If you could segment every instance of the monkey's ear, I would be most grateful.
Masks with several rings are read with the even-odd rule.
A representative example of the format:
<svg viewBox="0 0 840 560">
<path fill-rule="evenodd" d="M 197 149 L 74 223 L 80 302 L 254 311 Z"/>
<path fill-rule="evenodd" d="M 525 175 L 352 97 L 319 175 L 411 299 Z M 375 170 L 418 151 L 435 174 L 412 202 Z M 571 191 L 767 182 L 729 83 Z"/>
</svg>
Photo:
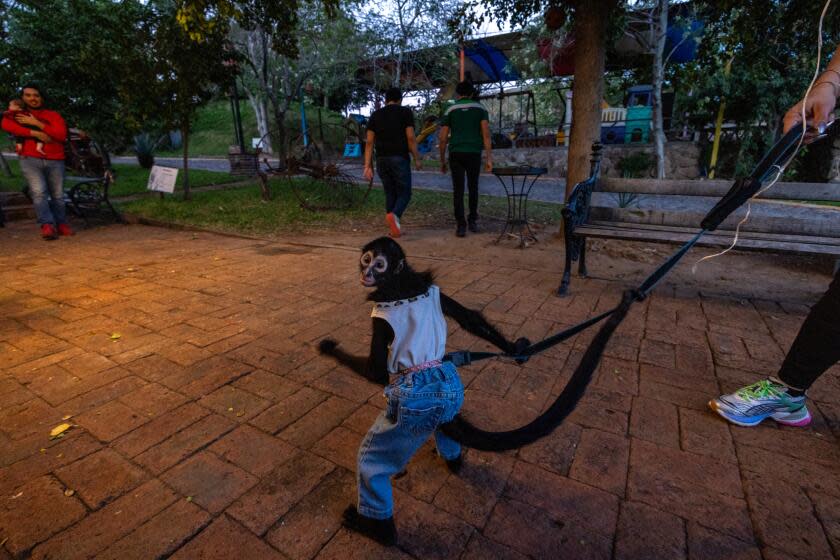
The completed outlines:
<svg viewBox="0 0 840 560">
<path fill-rule="evenodd" d="M 318 349 L 321 354 L 331 354 L 338 346 L 338 342 L 332 339 L 322 339 L 318 345 Z"/>
</svg>

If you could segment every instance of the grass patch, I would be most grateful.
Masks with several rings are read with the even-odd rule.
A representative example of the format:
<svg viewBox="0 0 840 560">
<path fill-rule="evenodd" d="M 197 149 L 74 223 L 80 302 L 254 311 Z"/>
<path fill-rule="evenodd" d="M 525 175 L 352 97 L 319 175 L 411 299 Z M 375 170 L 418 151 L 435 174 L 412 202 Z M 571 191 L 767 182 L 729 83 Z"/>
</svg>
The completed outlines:
<svg viewBox="0 0 840 560">
<path fill-rule="evenodd" d="M 126 196 L 148 192 L 146 188 L 150 171 L 138 166 L 123 164 L 114 164 L 115 178 L 110 193 L 112 197 Z M 191 188 L 219 184 L 225 184 L 243 180 L 242 177 L 233 176 L 227 173 L 195 169 L 191 169 L 189 173 Z M 180 170 L 175 192 L 181 191 L 183 170 Z"/>
<path fill-rule="evenodd" d="M 110 197 L 117 197 L 143 193 L 147 192 L 146 187 L 148 182 L 149 170 L 137 166 L 124 164 L 114 164 L 114 169 L 116 180 L 111 186 Z M 242 180 L 242 177 L 236 177 L 226 173 L 202 170 L 190 170 L 190 179 L 192 187 L 197 187 L 215 184 L 225 184 Z M 13 173 L 14 177 L 8 177 L 0 171 L 0 192 L 20 192 L 25 183 L 17 160 L 8 160 Z M 65 181 L 65 188 L 72 186 L 73 181 Z M 73 175 L 71 170 L 67 175 Z M 181 177 L 178 184 L 179 190 Z"/>
<path fill-rule="evenodd" d="M 374 189 L 364 204 L 352 209 L 316 212 L 303 209 L 286 181 L 278 178 L 270 183 L 273 197 L 270 202 L 261 202 L 258 185 L 232 190 L 197 192 L 191 201 L 185 201 L 172 197 L 161 200 L 157 198 L 146 198 L 121 204 L 122 210 L 147 218 L 166 222 L 232 232 L 258 235 L 314 231 L 362 231 L 383 229 L 384 195 L 382 189 Z M 408 228 L 452 227 L 452 194 L 415 189 L 408 209 L 403 217 L 403 224 Z M 507 202 L 502 198 L 481 196 L 478 213 L 482 216 L 482 223 L 490 227 L 506 216 Z M 529 216 L 534 223 L 547 225 L 559 222 L 561 205 L 529 201 Z M 306 188 L 325 189 L 321 183 L 307 182 Z"/>
<path fill-rule="evenodd" d="M 13 174 L 13 177 L 6 176 L 5 173 L 0 170 L 0 192 L 20 191 L 22 188 L 25 182 L 21 175 L 18 161 L 6 157 Z"/>
<path fill-rule="evenodd" d="M 230 101 L 213 101 L 199 109 L 196 113 L 189 139 L 189 151 L 191 156 L 227 156 L 229 146 L 235 144 L 235 134 Z M 255 115 L 248 100 L 240 101 L 243 131 L 246 142 L 246 147 L 250 148 L 250 138 L 260 136 L 257 130 Z M 162 157 L 178 157 L 184 153 L 180 148 L 176 150 L 159 150 L 155 154 Z"/>
<path fill-rule="evenodd" d="M 196 114 L 189 139 L 189 152 L 192 157 L 209 156 L 226 157 L 230 146 L 235 144 L 235 134 L 230 102 L 226 100 L 211 102 L 199 109 Z M 247 150 L 251 148 L 251 138 L 261 138 L 257 128 L 256 118 L 248 99 L 240 101 L 240 111 L 242 118 L 243 133 Z M 343 133 L 337 133 L 335 126 L 344 121 L 342 116 L 327 109 L 321 108 L 321 125 L 325 127 L 325 136 L 341 136 L 332 140 L 333 143 L 339 143 L 343 146 Z M 285 117 L 287 132 L 291 137 L 300 133 L 301 128 L 299 103 L 292 103 Z M 313 138 L 320 142 L 320 129 L 318 118 L 318 107 L 306 106 L 307 123 Z M 180 148 L 176 150 L 157 150 L 156 155 L 163 157 L 181 157 L 183 152 Z"/>
</svg>

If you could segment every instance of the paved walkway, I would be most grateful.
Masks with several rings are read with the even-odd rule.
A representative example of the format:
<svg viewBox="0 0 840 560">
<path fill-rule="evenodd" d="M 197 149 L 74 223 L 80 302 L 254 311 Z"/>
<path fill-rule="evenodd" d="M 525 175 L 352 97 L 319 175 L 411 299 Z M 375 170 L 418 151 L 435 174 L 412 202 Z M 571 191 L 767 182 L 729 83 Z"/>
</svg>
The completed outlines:
<svg viewBox="0 0 840 560">
<path fill-rule="evenodd" d="M 824 559 L 840 554 L 840 371 L 833 369 L 812 389 L 814 426 L 807 429 L 730 427 L 706 410 L 707 398 L 774 371 L 808 307 L 829 280 L 805 262 L 729 254 L 692 276 L 685 266 L 649 300 L 635 307 L 615 337 L 591 387 L 571 419 L 548 438 L 515 452 L 496 454 L 469 451 L 461 476 L 451 476 L 427 444 L 395 485 L 402 550 L 386 550 L 339 527 L 340 511 L 354 499 L 354 455 L 364 433 L 383 405 L 381 390 L 316 354 L 312 345 L 328 334 L 356 353 L 365 351 L 369 305 L 357 280 L 357 248 L 363 237 L 340 238 L 347 248 L 307 237 L 308 246 L 135 226 L 100 227 L 48 244 L 37 239 L 30 224 L 12 224 L 0 236 L 0 558 L 287 558 L 490 559 L 555 558 Z M 471 236 L 460 246 L 448 232 L 417 232 L 404 243 L 418 268 L 433 267 L 444 290 L 467 305 L 480 308 L 509 335 L 537 338 L 615 303 L 623 284 L 635 281 L 663 257 L 659 249 L 606 245 L 593 248 L 591 267 L 597 278 L 573 281 L 573 297 L 556 299 L 561 249 L 549 241 L 524 251 L 489 244 L 490 234 Z M 468 389 L 464 413 L 483 426 L 512 427 L 533 418 L 562 388 L 590 336 L 584 334 L 520 367 L 495 361 L 461 370 Z M 451 324 L 450 347 L 485 347 Z M 62 438 L 50 439 L 49 431 L 64 422 L 73 425 Z"/>
</svg>

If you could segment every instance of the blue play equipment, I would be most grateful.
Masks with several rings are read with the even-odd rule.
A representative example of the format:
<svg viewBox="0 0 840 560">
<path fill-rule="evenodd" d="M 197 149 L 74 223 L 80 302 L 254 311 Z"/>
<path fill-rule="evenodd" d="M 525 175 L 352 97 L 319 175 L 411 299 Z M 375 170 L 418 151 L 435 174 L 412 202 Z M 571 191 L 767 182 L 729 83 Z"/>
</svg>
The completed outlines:
<svg viewBox="0 0 840 560">
<path fill-rule="evenodd" d="M 616 121 L 614 122 L 608 122 L 602 123 L 601 134 L 601 144 L 620 144 L 624 143 L 625 133 L 625 125 L 624 121 Z"/>
<path fill-rule="evenodd" d="M 653 87 L 649 85 L 643 85 L 639 86 L 633 86 L 628 89 L 628 99 L 626 105 L 626 115 L 624 137 L 624 143 L 628 144 L 637 143 L 645 143 L 649 142 L 652 117 L 653 93 Z"/>
<path fill-rule="evenodd" d="M 519 73 L 511 64 L 504 52 L 484 39 L 479 39 L 474 41 L 470 41 L 464 48 L 464 54 L 484 72 L 492 82 L 506 82 L 519 80 L 521 77 Z"/>
<path fill-rule="evenodd" d="M 350 114 L 347 119 L 355 124 L 357 130 L 350 130 L 349 123 L 345 124 L 347 131 L 346 139 L 344 147 L 343 157 L 348 158 L 360 158 L 363 154 L 361 132 L 367 123 L 367 117 L 360 114 Z"/>
<path fill-rule="evenodd" d="M 418 152 L 422 154 L 426 154 L 431 152 L 435 147 L 437 143 L 437 130 L 427 136 L 423 141 L 418 144 Z"/>
</svg>

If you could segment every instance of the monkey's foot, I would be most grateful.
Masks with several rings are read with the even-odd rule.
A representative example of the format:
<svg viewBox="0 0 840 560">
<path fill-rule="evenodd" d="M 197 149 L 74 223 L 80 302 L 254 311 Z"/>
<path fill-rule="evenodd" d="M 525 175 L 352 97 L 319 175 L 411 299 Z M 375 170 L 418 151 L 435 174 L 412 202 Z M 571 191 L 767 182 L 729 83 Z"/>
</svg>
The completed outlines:
<svg viewBox="0 0 840 560">
<path fill-rule="evenodd" d="M 449 460 L 445 460 L 448 470 L 452 473 L 457 475 L 460 471 L 463 464 L 463 453 L 460 453 L 456 458 Z"/>
<path fill-rule="evenodd" d="M 366 536 L 385 546 L 395 546 L 397 542 L 397 534 L 393 516 L 386 519 L 376 519 L 364 516 L 358 512 L 356 506 L 350 504 L 344 512 L 342 524 L 347 528 Z"/>
</svg>

